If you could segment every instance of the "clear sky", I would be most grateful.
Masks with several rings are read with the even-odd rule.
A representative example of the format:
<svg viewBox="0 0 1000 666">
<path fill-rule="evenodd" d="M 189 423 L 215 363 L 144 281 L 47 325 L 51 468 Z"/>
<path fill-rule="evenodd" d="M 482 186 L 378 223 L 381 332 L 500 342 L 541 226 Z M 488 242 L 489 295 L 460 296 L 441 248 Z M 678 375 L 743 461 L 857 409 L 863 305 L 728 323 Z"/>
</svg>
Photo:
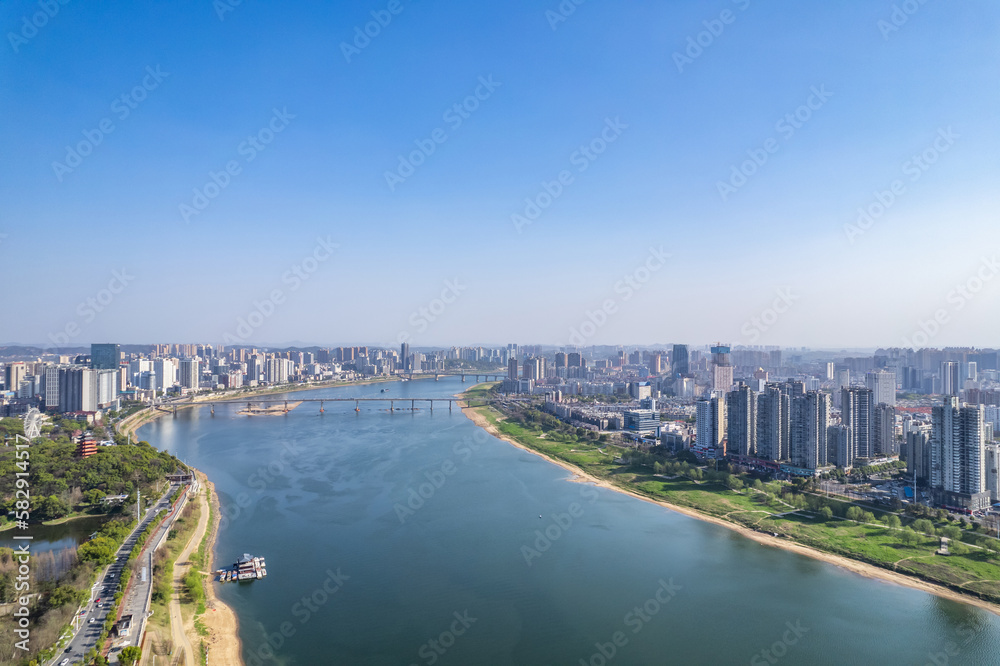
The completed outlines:
<svg viewBox="0 0 1000 666">
<path fill-rule="evenodd" d="M 195 342 L 398 344 L 595 343 L 710 342 L 838 347 L 916 344 L 1000 346 L 998 199 L 1000 195 L 1000 4 L 992 1 L 736 2 L 465 1 L 84 3 L 36 2 L 0 3 L 0 256 L 3 273 L 0 343 Z"/>
</svg>

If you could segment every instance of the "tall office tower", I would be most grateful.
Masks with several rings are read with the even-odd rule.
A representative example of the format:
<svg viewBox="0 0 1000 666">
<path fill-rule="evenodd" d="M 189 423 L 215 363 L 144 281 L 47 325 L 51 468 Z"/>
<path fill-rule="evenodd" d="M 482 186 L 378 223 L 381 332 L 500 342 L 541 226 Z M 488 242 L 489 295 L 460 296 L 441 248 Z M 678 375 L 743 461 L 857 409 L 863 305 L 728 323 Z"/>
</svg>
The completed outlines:
<svg viewBox="0 0 1000 666">
<path fill-rule="evenodd" d="M 896 376 L 894 372 L 883 370 L 870 371 L 866 373 L 866 386 L 873 391 L 875 404 L 883 403 L 894 407 L 896 404 Z"/>
<path fill-rule="evenodd" d="M 567 365 L 567 354 L 563 352 L 555 352 L 555 368 L 557 376 L 561 376 L 565 376 L 565 372 Z M 560 369 L 564 373 L 560 375 Z"/>
<path fill-rule="evenodd" d="M 166 358 L 153 360 L 153 370 L 156 376 L 155 389 L 160 391 L 164 391 L 174 385 L 177 380 L 177 368 L 172 359 Z"/>
<path fill-rule="evenodd" d="M 828 458 L 830 463 L 842 468 L 849 468 L 853 466 L 853 461 L 857 456 L 854 448 L 853 435 L 853 431 L 848 427 L 841 424 L 828 426 L 827 432 L 828 438 Z"/>
<path fill-rule="evenodd" d="M 884 403 L 879 403 L 874 406 L 872 422 L 872 456 L 891 456 L 899 453 L 895 437 L 895 422 L 896 412 L 895 407 Z"/>
<path fill-rule="evenodd" d="M 873 456 L 872 437 L 872 414 L 874 410 L 873 393 L 870 389 L 864 388 L 849 387 L 842 389 L 841 398 L 842 423 L 852 430 L 852 438 L 856 457 L 868 458 Z"/>
<path fill-rule="evenodd" d="M 784 390 L 789 394 L 790 398 L 800 397 L 806 394 L 805 382 L 795 380 L 791 380 L 785 383 L 786 388 Z"/>
<path fill-rule="evenodd" d="M 828 456 L 828 437 L 829 415 L 831 406 L 829 394 L 817 391 L 810 391 L 802 395 L 797 395 L 791 398 L 790 455 L 793 465 L 808 469 L 815 469 L 827 464 Z"/>
<path fill-rule="evenodd" d="M 8 364 L 5 368 L 5 386 L 8 391 L 17 391 L 21 383 L 27 375 L 27 365 L 23 362 L 14 362 Z"/>
<path fill-rule="evenodd" d="M 507 351 L 508 357 L 512 358 L 516 358 L 520 357 L 519 348 L 518 344 L 512 343 L 508 343 L 506 347 Z"/>
<path fill-rule="evenodd" d="M 932 410 L 931 453 L 931 488 L 940 493 L 939 501 L 944 504 L 974 510 L 988 508 L 991 499 L 986 489 L 984 425 L 982 405 L 960 405 L 957 397 L 949 396 L 943 399 L 943 404 L 934 406 Z"/>
<path fill-rule="evenodd" d="M 940 393 L 947 396 L 957 396 L 961 388 L 959 377 L 959 364 L 951 361 L 943 361 L 940 365 Z"/>
<path fill-rule="evenodd" d="M 689 367 L 689 355 L 688 346 L 683 344 L 674 344 L 672 350 L 671 360 L 672 368 L 672 373 L 674 376 L 690 374 Z"/>
<path fill-rule="evenodd" d="M 59 405 L 60 385 L 61 374 L 60 373 L 60 367 L 55 365 L 50 365 L 45 368 L 44 407 L 47 409 L 58 409 Z"/>
<path fill-rule="evenodd" d="M 758 395 L 757 420 L 757 445 L 758 457 L 770 460 L 782 460 L 788 458 L 789 436 L 789 396 L 776 384 L 768 384 L 763 392 Z"/>
<path fill-rule="evenodd" d="M 200 384 L 200 362 L 198 359 L 188 358 L 180 360 L 179 373 L 179 382 L 182 387 L 188 389 L 198 389 Z"/>
<path fill-rule="evenodd" d="M 567 363 L 568 367 L 583 367 L 584 365 L 583 359 L 581 354 L 577 352 L 571 352 L 567 354 Z"/>
<path fill-rule="evenodd" d="M 649 357 L 648 366 L 651 375 L 658 375 L 663 371 L 662 364 L 662 353 L 658 351 L 649 353 Z"/>
<path fill-rule="evenodd" d="M 641 351 L 635 350 L 628 355 L 628 359 L 627 361 L 628 365 L 642 365 L 642 355 Z M 619 353 L 624 354 L 624 351 Z"/>
<path fill-rule="evenodd" d="M 757 395 L 748 386 L 741 384 L 732 391 L 726 394 L 728 437 L 727 452 L 745 456 L 756 456 L 757 444 Z"/>
<path fill-rule="evenodd" d="M 507 378 L 513 380 L 518 379 L 518 363 L 517 358 L 511 357 L 508 362 L 508 367 Z"/>
<path fill-rule="evenodd" d="M 413 372 L 419 372 L 423 370 L 424 355 L 420 352 L 415 351 L 411 354 L 410 361 L 410 367 Z"/>
<path fill-rule="evenodd" d="M 826 380 L 833 380 L 834 378 L 835 366 L 834 362 L 826 362 L 825 377 Z"/>
<path fill-rule="evenodd" d="M 696 404 L 696 429 L 697 440 L 698 446 L 720 448 L 726 438 L 726 403 L 725 398 L 715 396 L 708 399 L 699 400 Z"/>
<path fill-rule="evenodd" d="M 537 357 L 536 359 L 538 366 L 539 379 L 544 379 L 548 377 L 552 366 L 548 366 L 547 358 L 541 357 Z"/>
<path fill-rule="evenodd" d="M 93 412 L 98 410 L 98 377 L 97 372 L 88 368 L 73 367 L 67 368 L 59 369 L 59 411 L 64 412 Z"/>
<path fill-rule="evenodd" d="M 90 367 L 93 369 L 111 369 L 116 370 L 119 366 L 121 358 L 120 347 L 118 344 L 91 344 L 91 360 Z"/>
<path fill-rule="evenodd" d="M 978 363 L 975 361 L 969 361 L 966 367 L 966 380 L 974 382 L 978 382 Z"/>
<path fill-rule="evenodd" d="M 409 343 L 403 342 L 400 347 L 400 355 L 401 369 L 405 372 L 413 371 L 409 364 L 410 364 L 410 358 Z"/>
</svg>

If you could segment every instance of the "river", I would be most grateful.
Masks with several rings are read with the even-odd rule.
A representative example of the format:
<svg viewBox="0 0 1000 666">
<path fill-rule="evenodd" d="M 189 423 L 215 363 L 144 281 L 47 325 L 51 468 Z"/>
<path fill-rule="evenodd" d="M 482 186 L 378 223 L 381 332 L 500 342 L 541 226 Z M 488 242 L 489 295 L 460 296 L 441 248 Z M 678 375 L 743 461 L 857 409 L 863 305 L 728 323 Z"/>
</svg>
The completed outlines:
<svg viewBox="0 0 1000 666">
<path fill-rule="evenodd" d="M 284 416 L 237 416 L 238 404 L 185 410 L 143 426 L 137 435 L 204 471 L 216 485 L 225 517 L 216 547 L 221 565 L 246 552 L 266 557 L 268 577 L 251 583 L 221 585 L 218 595 L 237 612 L 246 663 L 302 665 L 335 664 L 568 664 L 1000 664 L 1000 617 L 978 608 L 853 574 L 838 567 L 751 541 L 731 531 L 613 491 L 569 481 L 563 469 L 490 436 L 443 403 L 413 411 L 401 399 L 393 413 L 376 403 L 324 403 L 306 402 Z M 289 399 L 333 397 L 449 397 L 470 385 L 453 379 L 342 387 L 290 394 Z"/>
</svg>

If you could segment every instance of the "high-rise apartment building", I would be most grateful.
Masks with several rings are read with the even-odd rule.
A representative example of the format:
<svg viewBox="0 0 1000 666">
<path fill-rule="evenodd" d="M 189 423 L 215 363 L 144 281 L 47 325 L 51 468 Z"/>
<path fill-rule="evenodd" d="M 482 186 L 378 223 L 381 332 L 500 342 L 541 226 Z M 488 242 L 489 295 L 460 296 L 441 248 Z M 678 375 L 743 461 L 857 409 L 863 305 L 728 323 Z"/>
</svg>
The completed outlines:
<svg viewBox="0 0 1000 666">
<path fill-rule="evenodd" d="M 951 361 L 942 361 L 940 365 L 940 370 L 939 374 L 940 382 L 940 393 L 947 396 L 957 396 L 961 388 L 959 367 L 959 363 Z"/>
<path fill-rule="evenodd" d="M 755 456 L 757 449 L 757 395 L 747 386 L 741 384 L 726 395 L 726 407 L 728 428 L 727 439 L 728 437 L 727 452 L 745 456 Z"/>
<path fill-rule="evenodd" d="M 986 488 L 985 432 L 982 406 L 960 404 L 956 396 L 944 397 L 943 404 L 934 406 L 932 410 L 931 447 L 931 488 L 938 493 L 938 501 L 946 505 L 971 510 L 980 510 L 990 507 L 990 495 Z"/>
<path fill-rule="evenodd" d="M 179 373 L 179 382 L 182 388 L 193 390 L 198 390 L 200 383 L 200 361 L 194 357 L 180 360 Z"/>
<path fill-rule="evenodd" d="M 868 388 L 848 387 L 841 390 L 841 402 L 842 424 L 851 429 L 854 449 L 856 457 L 865 458 L 873 457 L 874 453 L 872 443 L 872 423 L 874 407 L 874 393 Z"/>
<path fill-rule="evenodd" d="M 811 391 L 791 398 L 790 453 L 792 464 L 805 469 L 815 469 L 826 465 L 828 458 L 828 438 L 829 416 L 831 406 L 829 394 L 818 391 Z"/>
<path fill-rule="evenodd" d="M 894 372 L 883 370 L 874 370 L 866 373 L 866 386 L 873 391 L 875 404 L 886 404 L 894 407 L 896 404 L 896 376 Z"/>
<path fill-rule="evenodd" d="M 778 384 L 767 384 L 764 391 L 758 395 L 757 420 L 757 445 L 758 457 L 775 461 L 788 459 L 790 439 L 790 399 L 788 393 L 782 390 L 782 386 Z"/>
<path fill-rule="evenodd" d="M 726 437 L 726 402 L 724 397 L 714 397 L 707 399 L 701 400 L 696 403 L 696 429 L 698 446 L 705 447 L 721 448 Z"/>
</svg>

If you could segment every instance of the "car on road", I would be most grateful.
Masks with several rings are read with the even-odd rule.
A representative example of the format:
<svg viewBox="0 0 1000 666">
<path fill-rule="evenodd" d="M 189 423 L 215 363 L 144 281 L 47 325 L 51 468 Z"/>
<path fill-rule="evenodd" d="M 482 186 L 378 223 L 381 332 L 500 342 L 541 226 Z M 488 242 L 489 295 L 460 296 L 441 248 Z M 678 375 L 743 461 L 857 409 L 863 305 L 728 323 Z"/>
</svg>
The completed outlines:
<svg viewBox="0 0 1000 666">
<path fill-rule="evenodd" d="M 60 666 L 64 666 L 68 664 L 69 664 L 70 661 L 69 658 L 65 658 L 60 664 Z"/>
</svg>

